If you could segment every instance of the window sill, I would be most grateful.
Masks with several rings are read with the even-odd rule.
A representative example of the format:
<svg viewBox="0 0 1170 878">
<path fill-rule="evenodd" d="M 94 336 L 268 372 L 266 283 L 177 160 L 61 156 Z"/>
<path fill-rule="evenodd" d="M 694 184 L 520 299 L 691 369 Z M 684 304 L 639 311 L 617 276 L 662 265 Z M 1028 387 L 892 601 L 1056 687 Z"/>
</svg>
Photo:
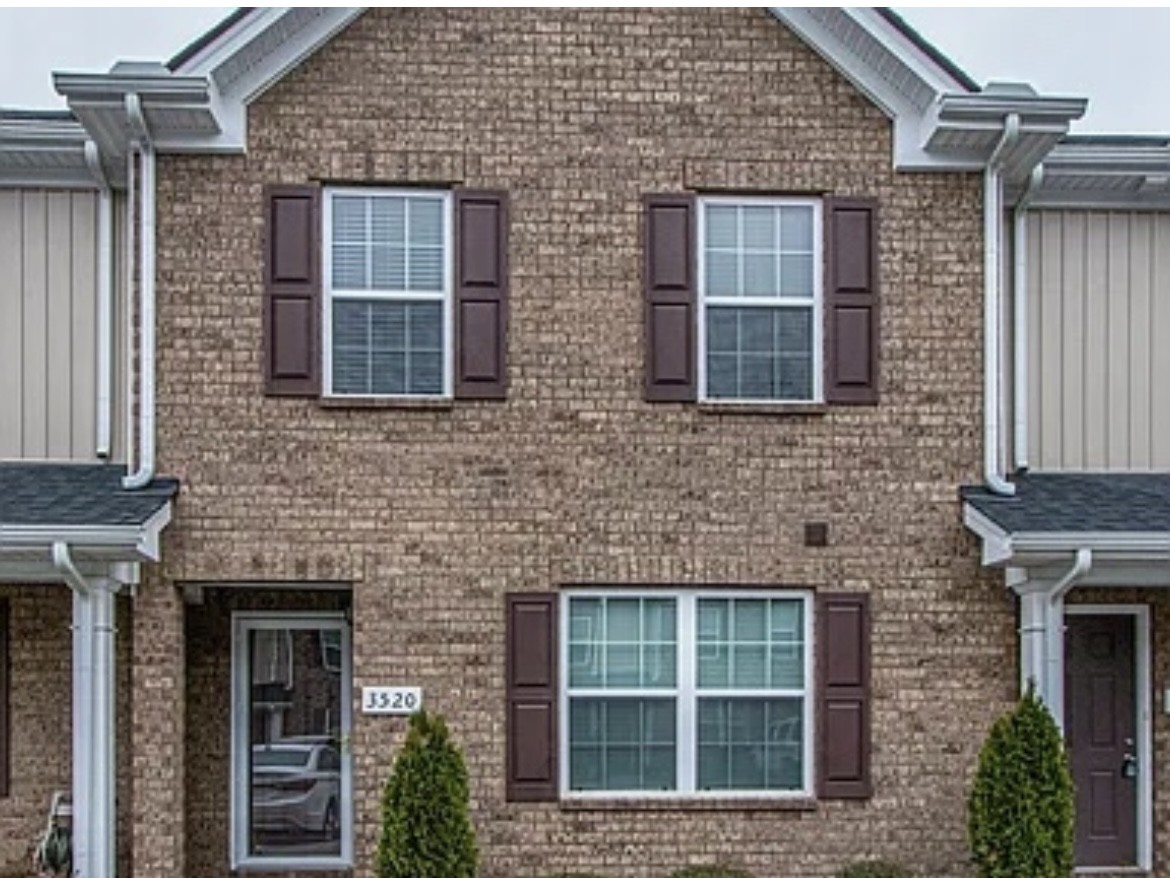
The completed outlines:
<svg viewBox="0 0 1170 878">
<path fill-rule="evenodd" d="M 623 811 L 668 812 L 723 812 L 768 811 L 812 812 L 817 809 L 817 799 L 809 797 L 783 798 L 734 798 L 681 797 L 677 798 L 562 798 L 559 802 L 560 810 L 576 812 L 604 811 L 609 812 Z"/>
<path fill-rule="evenodd" d="M 823 403 L 745 403 L 704 401 L 697 404 L 699 411 L 704 414 L 715 415 L 753 415 L 776 416 L 819 417 L 827 415 L 831 407 Z"/>
<path fill-rule="evenodd" d="M 389 398 L 332 396 L 334 397 L 321 397 L 318 402 L 321 408 L 335 410 L 357 409 L 364 410 L 379 409 L 436 411 L 448 411 L 454 409 L 454 400 L 449 398 Z"/>
</svg>

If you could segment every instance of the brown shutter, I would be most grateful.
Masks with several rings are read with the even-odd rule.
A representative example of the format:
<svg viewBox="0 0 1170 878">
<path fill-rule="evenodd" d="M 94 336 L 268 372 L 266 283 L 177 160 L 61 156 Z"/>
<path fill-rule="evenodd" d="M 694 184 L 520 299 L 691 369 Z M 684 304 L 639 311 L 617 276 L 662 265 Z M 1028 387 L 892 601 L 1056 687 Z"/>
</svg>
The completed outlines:
<svg viewBox="0 0 1170 878">
<path fill-rule="evenodd" d="M 694 199 L 689 195 L 648 195 L 645 200 L 644 245 L 645 345 L 645 396 L 649 402 L 696 400 L 696 309 Z"/>
<path fill-rule="evenodd" d="M 5 601 L 0 601 L 0 798 L 8 796 L 10 788 L 10 750 L 11 730 L 10 707 L 10 645 L 9 622 L 9 604 Z"/>
<path fill-rule="evenodd" d="M 505 399 L 507 390 L 506 349 L 508 305 L 508 218 L 506 193 L 458 190 L 455 195 L 455 246 L 456 250 L 455 319 L 455 397 L 463 399 Z"/>
<path fill-rule="evenodd" d="M 867 405 L 877 404 L 879 389 L 880 325 L 878 277 L 878 224 L 877 203 L 874 199 L 830 198 L 825 201 L 825 237 L 826 259 L 825 297 L 826 345 L 825 391 L 828 403 Z"/>
<path fill-rule="evenodd" d="M 320 196 L 318 187 L 311 185 L 268 186 L 265 191 L 265 249 L 264 348 L 266 393 L 271 396 L 311 397 L 319 395 L 321 362 L 320 341 Z"/>
<path fill-rule="evenodd" d="M 558 595 L 554 593 L 524 593 L 507 595 L 506 655 L 507 749 L 507 800 L 512 801 L 555 801 L 558 797 L 558 760 L 557 715 L 558 693 L 557 658 L 557 617 Z"/>
<path fill-rule="evenodd" d="M 826 799 L 865 799 L 872 795 L 870 768 L 870 626 L 869 595 L 857 593 L 825 593 L 817 595 L 818 651 L 818 701 L 819 797 Z"/>
</svg>

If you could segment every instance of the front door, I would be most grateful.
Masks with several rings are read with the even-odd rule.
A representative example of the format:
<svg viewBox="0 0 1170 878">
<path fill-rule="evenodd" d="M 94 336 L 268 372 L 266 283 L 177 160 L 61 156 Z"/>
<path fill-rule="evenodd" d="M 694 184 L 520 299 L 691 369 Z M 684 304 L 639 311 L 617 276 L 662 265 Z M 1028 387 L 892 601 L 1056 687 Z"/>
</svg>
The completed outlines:
<svg viewBox="0 0 1170 878">
<path fill-rule="evenodd" d="M 1066 617 L 1066 657 L 1065 726 L 1076 790 L 1076 865 L 1082 867 L 1128 867 L 1137 866 L 1137 772 L 1143 768 L 1136 763 L 1135 650 L 1135 619 L 1129 615 L 1070 615 Z"/>
</svg>

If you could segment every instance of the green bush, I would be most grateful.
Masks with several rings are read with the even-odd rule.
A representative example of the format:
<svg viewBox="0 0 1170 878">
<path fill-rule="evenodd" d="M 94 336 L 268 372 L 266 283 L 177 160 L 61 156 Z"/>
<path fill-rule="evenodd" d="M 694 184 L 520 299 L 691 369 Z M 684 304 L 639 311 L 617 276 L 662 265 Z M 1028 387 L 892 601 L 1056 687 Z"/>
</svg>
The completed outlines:
<svg viewBox="0 0 1170 878">
<path fill-rule="evenodd" d="M 752 878 L 751 874 L 743 870 L 720 866 L 699 866 L 683 868 L 671 874 L 671 878 Z"/>
<path fill-rule="evenodd" d="M 886 861 L 874 860 L 872 861 L 859 861 L 848 866 L 840 872 L 838 878 L 912 878 L 913 872 L 900 865 Z"/>
<path fill-rule="evenodd" d="M 441 717 L 420 712 L 411 717 L 409 732 L 384 791 L 382 807 L 383 828 L 378 850 L 376 866 L 378 878 L 475 878 L 478 855 L 468 806 L 469 793 L 467 772 L 462 753 L 451 740 L 445 723 Z"/>
<path fill-rule="evenodd" d="M 1068 760 L 1058 728 L 1044 706 L 1031 688 L 1016 708 L 995 723 L 983 747 L 969 803 L 969 839 L 980 878 L 1068 878 L 1073 863 L 1074 795 Z"/>
</svg>

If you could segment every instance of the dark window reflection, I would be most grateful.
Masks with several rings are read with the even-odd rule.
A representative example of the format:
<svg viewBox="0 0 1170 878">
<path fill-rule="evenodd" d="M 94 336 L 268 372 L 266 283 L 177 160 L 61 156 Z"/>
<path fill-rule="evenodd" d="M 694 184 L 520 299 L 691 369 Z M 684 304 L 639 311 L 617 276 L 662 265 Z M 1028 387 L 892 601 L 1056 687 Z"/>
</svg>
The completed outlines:
<svg viewBox="0 0 1170 878">
<path fill-rule="evenodd" d="M 340 632 L 335 630 L 261 629 L 249 633 L 251 796 L 250 854 L 277 857 L 340 856 L 342 828 L 341 753 L 341 661 Z"/>
</svg>

